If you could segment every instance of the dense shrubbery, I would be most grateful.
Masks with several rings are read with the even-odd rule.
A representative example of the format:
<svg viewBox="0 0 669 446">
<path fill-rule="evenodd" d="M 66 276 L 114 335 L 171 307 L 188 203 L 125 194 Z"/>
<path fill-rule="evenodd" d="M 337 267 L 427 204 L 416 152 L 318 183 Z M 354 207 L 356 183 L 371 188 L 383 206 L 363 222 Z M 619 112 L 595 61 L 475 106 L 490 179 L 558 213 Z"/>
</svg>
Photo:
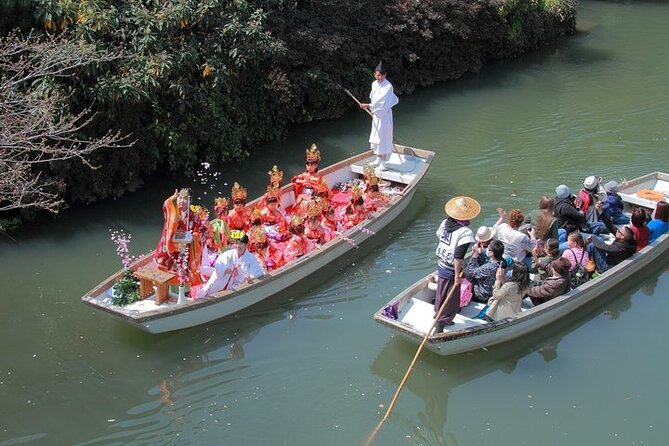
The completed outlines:
<svg viewBox="0 0 669 446">
<path fill-rule="evenodd" d="M 102 167 L 93 173 L 74 163 L 56 168 L 50 173 L 66 181 L 69 200 L 89 201 L 99 197 L 116 196 L 141 185 L 141 175 L 163 167 L 193 170 L 199 160 L 219 161 L 244 158 L 260 142 L 282 138 L 289 124 L 339 116 L 353 104 L 338 88 L 343 84 L 362 97 L 367 94 L 372 68 L 381 58 L 389 68 L 397 92 L 403 93 L 480 69 L 487 60 L 510 57 L 575 30 L 575 0 L 292 0 L 184 0 L 119 2 L 104 0 L 34 0 L 35 15 L 46 32 L 94 43 L 100 47 L 124 50 L 126 59 L 73 80 L 63 80 L 59 88 L 73 92 L 72 100 L 81 105 L 93 102 L 99 116 L 87 130 L 91 135 L 102 134 L 112 125 L 137 141 L 132 148 L 98 151 L 91 161 Z"/>
</svg>

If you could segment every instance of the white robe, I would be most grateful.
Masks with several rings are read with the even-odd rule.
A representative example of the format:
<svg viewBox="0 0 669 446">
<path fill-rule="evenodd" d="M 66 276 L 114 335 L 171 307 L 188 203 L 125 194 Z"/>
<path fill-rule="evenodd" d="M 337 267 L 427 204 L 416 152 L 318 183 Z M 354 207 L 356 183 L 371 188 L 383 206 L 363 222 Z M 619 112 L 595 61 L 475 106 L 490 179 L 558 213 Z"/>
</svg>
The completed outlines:
<svg viewBox="0 0 669 446">
<path fill-rule="evenodd" d="M 231 290 L 248 279 L 254 279 L 262 276 L 264 272 L 260 264 L 255 256 L 247 250 L 239 257 L 236 248 L 232 248 L 219 255 L 216 260 L 213 266 L 214 270 L 211 276 L 207 282 L 198 293 L 198 297 L 202 297 L 216 293 L 224 289 Z M 228 268 L 233 269 L 233 273 L 225 273 Z"/>
<path fill-rule="evenodd" d="M 392 84 L 385 78 L 382 82 L 374 81 L 371 86 L 370 99 L 370 110 L 373 114 L 372 126 L 369 139 L 370 145 L 376 155 L 382 155 L 391 153 L 393 149 L 393 124 L 392 107 L 399 103 L 399 99 L 394 93 Z"/>
</svg>

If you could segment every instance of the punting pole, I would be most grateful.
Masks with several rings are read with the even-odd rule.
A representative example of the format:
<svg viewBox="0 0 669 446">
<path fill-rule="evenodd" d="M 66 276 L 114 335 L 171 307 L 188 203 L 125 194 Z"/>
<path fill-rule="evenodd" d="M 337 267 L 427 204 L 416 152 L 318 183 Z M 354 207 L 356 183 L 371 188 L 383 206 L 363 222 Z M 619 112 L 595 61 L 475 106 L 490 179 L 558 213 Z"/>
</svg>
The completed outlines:
<svg viewBox="0 0 669 446">
<path fill-rule="evenodd" d="M 363 446 L 369 446 L 382 427 L 385 422 L 388 418 L 394 407 L 401 391 L 408 380 L 422 350 L 429 339 L 439 319 L 451 298 L 456 288 L 457 287 L 453 286 L 441 306 L 431 326 L 417 350 L 411 363 L 397 389 L 383 417 L 372 432 Z M 460 277 L 462 277 L 463 273 L 460 273 Z"/>
<path fill-rule="evenodd" d="M 373 118 L 374 116 L 372 112 L 369 109 L 360 107 L 362 106 L 361 102 L 347 89 L 342 87 L 342 88 L 346 94 L 350 96 L 358 105 L 358 106 L 369 114 L 369 116 Z M 399 154 L 400 153 L 396 146 L 394 139 L 392 143 L 393 145 L 393 151 L 394 151 Z"/>
</svg>

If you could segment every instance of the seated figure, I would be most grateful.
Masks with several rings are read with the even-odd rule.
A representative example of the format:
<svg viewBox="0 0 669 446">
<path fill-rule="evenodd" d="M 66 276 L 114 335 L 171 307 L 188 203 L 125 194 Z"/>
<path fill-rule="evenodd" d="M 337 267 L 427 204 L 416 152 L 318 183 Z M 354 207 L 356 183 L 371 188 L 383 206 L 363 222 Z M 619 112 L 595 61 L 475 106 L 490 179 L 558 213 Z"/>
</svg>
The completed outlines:
<svg viewBox="0 0 669 446">
<path fill-rule="evenodd" d="M 546 240 L 544 247 L 537 245 L 532 252 L 532 260 L 530 266 L 530 272 L 536 275 L 536 280 L 542 280 L 550 276 L 552 273 L 550 265 L 555 260 L 560 257 L 559 242 L 554 238 L 550 238 Z M 581 235 L 578 233 L 571 233 L 574 235 Z"/>
<path fill-rule="evenodd" d="M 332 239 L 333 235 L 329 228 L 326 228 L 321 225 L 321 218 L 323 205 L 316 200 L 313 200 L 310 204 L 307 213 L 307 221 L 305 231 L 305 236 L 310 240 L 317 245 L 321 245 L 326 243 Z"/>
<path fill-rule="evenodd" d="M 304 221 L 300 216 L 293 215 L 291 218 L 291 223 L 289 231 L 292 235 L 288 240 L 283 250 L 283 259 L 282 264 L 287 264 L 305 255 L 309 250 L 309 241 L 304 235 Z"/>
<path fill-rule="evenodd" d="M 650 231 L 649 242 L 650 243 L 654 242 L 659 236 L 665 233 L 669 230 L 669 203 L 663 200 L 657 202 L 653 217 L 653 218 L 647 225 Z"/>
<path fill-rule="evenodd" d="M 488 307 L 484 319 L 491 321 L 502 319 L 513 316 L 521 311 L 521 305 L 524 294 L 530 284 L 527 266 L 523 263 L 514 261 L 510 267 L 510 275 L 508 280 L 506 276 L 506 262 L 501 262 L 499 267 L 496 272 L 496 278 L 492 296 L 488 302 Z"/>
<path fill-rule="evenodd" d="M 318 166 L 321 159 L 320 152 L 315 144 L 312 144 L 311 147 L 306 150 L 306 170 L 302 173 L 293 177 L 290 181 L 294 184 L 296 201 L 298 196 L 302 193 L 304 188 L 308 187 L 312 189 L 312 191 L 317 189 L 318 183 L 320 183 L 320 175 L 318 175 Z"/>
<path fill-rule="evenodd" d="M 472 284 L 472 299 L 477 302 L 486 303 L 492 297 L 496 274 L 500 264 L 503 260 L 504 244 L 498 240 L 492 240 L 485 248 L 479 240 L 473 248 L 471 259 L 464 269 L 464 275 Z M 487 251 L 487 255 L 483 255 L 484 250 Z M 477 231 L 477 238 L 480 232 Z"/>
<path fill-rule="evenodd" d="M 232 235 L 234 247 L 219 255 L 214 264 L 214 270 L 211 276 L 207 282 L 198 292 L 197 297 L 202 298 L 226 290 L 233 290 L 241 284 L 252 281 L 264 275 L 264 271 L 255 256 L 247 250 L 247 245 L 249 240 L 247 235 L 240 231 L 233 231 Z"/>
<path fill-rule="evenodd" d="M 538 305 L 568 292 L 570 288 L 569 273 L 571 264 L 566 258 L 560 257 L 552 262 L 550 266 L 552 271 L 552 275 L 543 281 L 533 282 L 526 292 L 526 295 L 530 297 L 533 304 Z"/>
<path fill-rule="evenodd" d="M 590 233 L 595 234 L 614 233 L 615 229 L 608 215 L 608 202 L 605 193 L 600 185 L 601 177 L 593 176 L 589 176 L 583 181 L 583 186 L 575 200 L 575 204 L 583 213 L 590 228 Z"/>
<path fill-rule="evenodd" d="M 230 235 L 230 229 L 228 223 L 228 219 L 229 203 L 227 198 L 223 197 L 217 197 L 214 201 L 214 211 L 216 218 L 209 222 L 209 231 L 207 241 L 207 246 L 210 252 L 214 252 L 219 255 L 227 249 L 228 242 Z"/>
<path fill-rule="evenodd" d="M 248 231 L 250 224 L 250 210 L 246 208 L 247 191 L 236 182 L 235 181 L 231 193 L 231 197 L 233 204 L 233 208 L 228 215 L 228 223 L 231 230 Z"/>
<path fill-rule="evenodd" d="M 527 254 L 531 252 L 535 245 L 529 236 L 519 231 L 520 226 L 524 220 L 524 216 L 521 210 L 515 209 L 511 210 L 508 216 L 508 222 L 503 222 L 506 214 L 502 208 L 498 208 L 499 219 L 495 224 L 496 232 L 496 238 L 504 243 L 505 249 L 505 256 L 511 257 L 514 261 L 525 262 L 529 265 L 529 259 L 526 261 Z"/>
<path fill-rule="evenodd" d="M 568 259 L 570 263 L 570 269 L 580 263 L 583 267 L 587 267 L 590 258 L 585 246 L 584 240 L 579 232 L 573 232 L 568 237 L 568 248 L 563 252 L 562 256 Z"/>
<path fill-rule="evenodd" d="M 646 225 L 647 215 L 643 208 L 638 207 L 633 210 L 630 221 L 631 225 L 629 226 L 633 233 L 636 243 L 636 251 L 639 251 L 649 244 L 650 230 Z"/>
<path fill-rule="evenodd" d="M 608 214 L 613 224 L 622 225 L 629 223 L 630 219 L 623 211 L 624 206 L 623 201 L 618 192 L 619 187 L 617 181 L 610 181 L 603 185 L 606 195 L 606 199 L 608 207 Z"/>
<path fill-rule="evenodd" d="M 275 241 L 285 241 L 289 237 L 287 217 L 285 213 L 279 206 L 280 190 L 271 186 L 269 186 L 266 195 L 266 204 L 260 212 L 261 221 L 265 232 L 269 238 Z"/>
<path fill-rule="evenodd" d="M 632 230 L 628 227 L 623 227 L 616 230 L 615 239 L 611 244 L 605 243 L 602 239 L 596 236 L 589 236 L 586 240 L 588 253 L 595 261 L 597 270 L 600 274 L 630 257 L 636 252 L 636 242 Z"/>
</svg>

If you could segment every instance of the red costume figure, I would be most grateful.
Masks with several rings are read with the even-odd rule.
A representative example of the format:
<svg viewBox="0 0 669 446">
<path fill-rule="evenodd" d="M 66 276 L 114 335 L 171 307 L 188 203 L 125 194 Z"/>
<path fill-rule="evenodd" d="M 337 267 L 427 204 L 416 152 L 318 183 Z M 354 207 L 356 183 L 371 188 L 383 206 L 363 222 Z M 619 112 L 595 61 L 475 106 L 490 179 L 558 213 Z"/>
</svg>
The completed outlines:
<svg viewBox="0 0 669 446">
<path fill-rule="evenodd" d="M 254 208 L 250 215 L 249 222 L 248 235 L 251 239 L 251 233 L 255 233 L 258 231 L 263 231 L 260 209 Z M 246 248 L 251 252 L 253 252 L 255 248 L 254 244 L 250 242 Z"/>
<path fill-rule="evenodd" d="M 322 227 L 320 220 L 322 214 L 322 210 L 324 206 L 317 201 L 313 200 L 309 205 L 307 222 L 305 230 L 305 237 L 312 241 L 314 243 L 318 245 L 326 243 L 333 238 L 330 230 Z"/>
<path fill-rule="evenodd" d="M 308 240 L 304 235 L 304 228 L 303 219 L 297 216 L 292 216 L 291 223 L 289 231 L 292 235 L 286 244 L 283 253 L 283 264 L 286 264 L 306 254 L 309 250 L 309 244 Z"/>
<path fill-rule="evenodd" d="M 369 212 L 365 206 L 361 190 L 356 184 L 351 187 L 352 198 L 351 196 L 351 202 L 347 207 L 343 219 L 343 223 L 344 229 L 349 229 L 365 220 L 369 216 Z"/>
<path fill-rule="evenodd" d="M 276 257 L 276 249 L 272 246 L 264 233 L 260 228 L 252 231 L 249 237 L 249 245 L 254 245 L 253 253 L 265 271 L 267 272 L 275 269 L 279 266 Z"/>
<path fill-rule="evenodd" d="M 365 177 L 366 191 L 365 189 L 364 200 L 365 206 L 369 212 L 374 212 L 386 205 L 385 197 L 381 193 L 379 187 L 379 179 L 375 172 L 375 171 L 371 164 L 368 164 L 364 167 L 363 172 Z"/>
<path fill-rule="evenodd" d="M 340 231 L 338 222 L 334 206 L 330 205 L 323 210 L 323 214 L 321 218 L 321 226 L 329 231 L 333 238 L 336 231 Z"/>
<path fill-rule="evenodd" d="M 261 210 L 266 206 L 269 195 L 270 190 L 275 190 L 279 192 L 275 194 L 277 196 L 280 208 L 280 191 L 282 183 L 283 177 L 283 171 L 279 170 L 275 164 L 268 173 L 269 179 L 267 193 L 262 196 L 257 205 Z"/>
<path fill-rule="evenodd" d="M 270 185 L 265 196 L 267 197 L 265 207 L 262 208 L 261 215 L 261 219 L 265 233 L 274 241 L 284 241 L 289 237 L 287 217 L 284 211 L 279 208 L 280 189 L 271 185 Z"/>
<path fill-rule="evenodd" d="M 316 145 L 317 144 L 312 144 L 310 148 L 306 150 L 306 168 L 305 172 L 293 177 L 291 181 L 294 185 L 296 200 L 299 195 L 302 194 L 304 188 L 309 187 L 313 192 L 320 181 L 320 176 L 317 174 L 318 170 L 318 165 L 321 159 L 320 153 Z"/>
<path fill-rule="evenodd" d="M 164 202 L 163 207 L 164 224 L 161 233 L 153 258 L 158 268 L 167 271 L 171 271 L 185 245 L 187 244 L 189 272 L 189 280 L 192 285 L 198 284 L 202 282 L 199 272 L 202 255 L 201 225 L 197 214 L 190 209 L 190 192 L 187 188 L 177 191 Z"/>
<path fill-rule="evenodd" d="M 233 208 L 228 215 L 228 222 L 231 230 L 236 230 L 247 231 L 250 225 L 250 212 L 246 207 L 247 190 L 235 182 L 231 192 L 231 196 L 233 203 Z"/>
<path fill-rule="evenodd" d="M 217 197 L 214 201 L 214 211 L 216 218 L 210 221 L 207 242 L 207 248 L 213 253 L 221 253 L 227 249 L 228 243 L 230 236 L 230 230 L 228 222 L 228 217 L 229 203 L 227 198 L 223 197 Z"/>
</svg>

